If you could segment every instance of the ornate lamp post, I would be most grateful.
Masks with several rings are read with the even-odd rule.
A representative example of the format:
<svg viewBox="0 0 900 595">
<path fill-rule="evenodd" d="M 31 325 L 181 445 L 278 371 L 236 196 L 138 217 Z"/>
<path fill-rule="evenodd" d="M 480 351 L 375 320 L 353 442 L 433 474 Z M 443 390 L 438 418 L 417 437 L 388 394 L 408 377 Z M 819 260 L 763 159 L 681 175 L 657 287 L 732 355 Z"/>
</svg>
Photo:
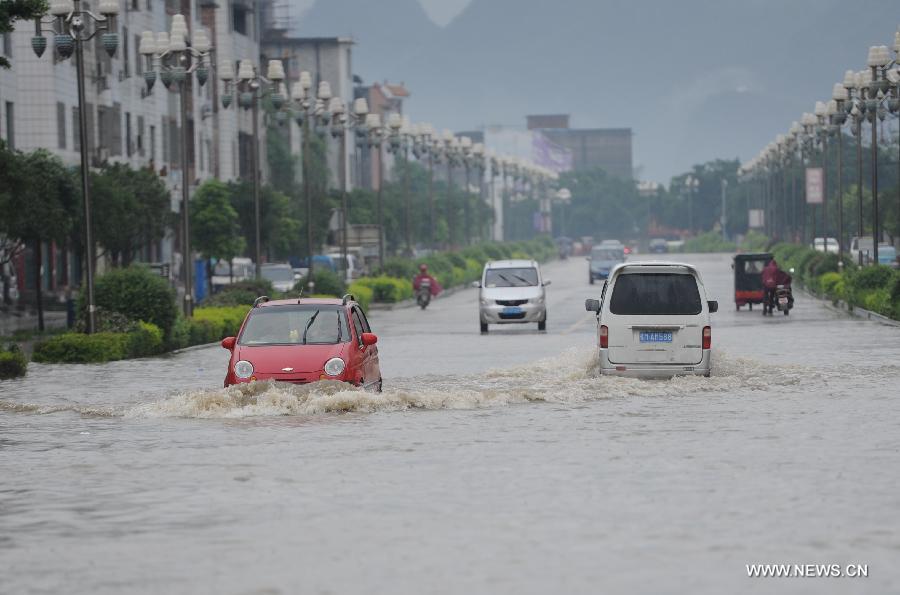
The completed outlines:
<svg viewBox="0 0 900 595">
<path fill-rule="evenodd" d="M 687 190 L 688 198 L 689 231 L 693 235 L 694 224 L 693 215 L 693 208 L 694 194 L 698 191 L 700 183 L 699 179 L 698 179 L 692 175 L 688 175 L 684 182 L 685 188 Z"/>
<path fill-rule="evenodd" d="M 433 184 L 435 156 L 434 140 L 435 132 L 431 124 L 425 123 L 417 126 L 414 132 L 413 152 L 417 159 L 421 161 L 422 157 L 427 154 L 428 158 L 428 171 L 427 202 L 428 208 L 430 248 L 435 248 L 435 237 L 436 227 L 433 192 Z"/>
<path fill-rule="evenodd" d="M 385 258 L 383 211 L 383 198 L 384 172 L 382 146 L 387 133 L 382 123 L 380 114 L 374 113 L 367 113 L 364 126 L 366 142 L 370 155 L 373 149 L 377 152 L 378 170 L 378 186 L 376 196 L 376 217 L 379 236 L 378 241 L 379 267 L 383 267 Z"/>
<path fill-rule="evenodd" d="M 342 235 L 341 249 L 345 281 L 350 283 L 349 272 L 348 252 L 349 230 L 349 210 L 348 173 L 346 161 L 347 141 L 347 134 L 363 121 L 368 111 L 368 106 L 365 98 L 357 98 L 354 103 L 352 111 L 348 112 L 341 98 L 333 97 L 330 101 L 329 110 L 332 114 L 331 125 L 331 136 L 340 141 L 339 150 L 339 180 L 342 198 L 342 215 L 341 219 Z"/>
<path fill-rule="evenodd" d="M 817 100 L 814 110 L 814 114 L 816 119 L 815 134 L 821 149 L 821 165 L 823 173 L 822 210 L 822 224 L 823 250 L 827 251 L 827 239 L 828 235 L 827 216 L 827 209 L 829 189 L 828 178 L 828 150 L 829 146 L 828 139 L 829 134 L 828 111 L 826 104 Z"/>
<path fill-rule="evenodd" d="M 246 110 L 252 110 L 252 129 L 251 174 L 254 208 L 255 254 L 255 277 L 260 280 L 261 274 L 260 189 L 259 134 L 259 102 L 262 97 L 269 96 L 275 109 L 279 110 L 285 105 L 285 97 L 282 92 L 281 85 L 285 76 L 282 62 L 278 60 L 269 60 L 266 78 L 260 75 L 251 60 L 244 59 L 240 63 L 236 81 L 231 61 L 223 61 L 219 68 L 219 75 L 224 84 L 225 89 L 221 99 L 223 108 L 227 109 L 237 95 L 239 106 Z"/>
<path fill-rule="evenodd" d="M 118 45 L 118 35 L 116 31 L 116 18 L 119 12 L 119 0 L 100 0 L 98 5 L 99 17 L 83 7 L 80 0 L 52 0 L 49 9 L 50 16 L 35 19 L 35 34 L 31 41 L 33 50 L 40 59 L 47 47 L 47 39 L 42 35 L 45 31 L 54 35 L 54 46 L 60 58 L 65 59 L 75 53 L 78 105 L 82 195 L 83 199 L 85 273 L 87 314 L 86 331 L 89 335 L 95 331 L 94 266 L 95 262 L 90 195 L 88 141 L 85 90 L 85 76 L 83 50 L 84 43 L 100 35 L 105 50 L 110 57 L 115 55 Z"/>
<path fill-rule="evenodd" d="M 153 88 L 157 74 L 167 89 L 179 92 L 182 135 L 181 141 L 182 199 L 181 209 L 182 223 L 183 274 L 185 280 L 184 315 L 190 317 L 193 311 L 191 253 L 190 247 L 188 150 L 191 145 L 191 132 L 187 124 L 188 106 L 188 96 L 192 74 L 196 75 L 198 84 L 203 86 L 209 77 L 212 45 L 204 30 L 199 28 L 195 33 L 192 44 L 188 45 L 190 41 L 186 20 L 183 15 L 177 14 L 172 17 L 171 33 L 161 32 L 155 36 L 149 31 L 143 31 L 139 49 L 145 60 L 144 78 L 149 92 Z"/>
<path fill-rule="evenodd" d="M 332 118 L 330 110 L 332 95 L 330 84 L 326 81 L 319 82 L 315 97 L 311 92 L 313 84 L 311 73 L 302 71 L 297 82 L 293 83 L 291 90 L 292 108 L 294 119 L 301 129 L 302 151 L 302 167 L 303 189 L 306 208 L 308 266 L 307 281 L 308 294 L 313 295 L 315 286 L 314 274 L 313 200 L 311 187 L 310 132 L 314 126 L 316 133 L 324 133 Z"/>
<path fill-rule="evenodd" d="M 887 114 L 881 104 L 889 91 L 890 83 L 887 77 L 887 71 L 893 64 L 887 46 L 870 46 L 866 65 L 870 68 L 871 77 L 866 86 L 865 101 L 861 102 L 866 119 L 870 122 L 871 132 L 872 187 L 873 207 L 873 262 L 877 265 L 879 261 L 878 252 L 880 237 L 880 228 L 878 198 L 878 158 L 877 125 L 879 120 L 883 121 Z"/>
<path fill-rule="evenodd" d="M 388 150 L 391 154 L 402 156 L 403 169 L 402 180 L 404 205 L 404 220 L 405 252 L 410 258 L 413 254 L 412 241 L 411 202 L 410 179 L 408 170 L 410 145 L 414 142 L 414 133 L 408 119 L 397 113 L 392 113 L 388 120 L 388 141 L 389 139 Z"/>
<path fill-rule="evenodd" d="M 458 165 L 461 154 L 460 141 L 455 137 L 451 131 L 445 129 L 443 133 L 443 153 L 447 163 L 447 204 L 446 208 L 447 212 L 448 238 L 448 248 L 452 249 L 454 245 L 455 227 L 455 211 L 453 202 L 453 173 L 454 167 Z"/>
</svg>

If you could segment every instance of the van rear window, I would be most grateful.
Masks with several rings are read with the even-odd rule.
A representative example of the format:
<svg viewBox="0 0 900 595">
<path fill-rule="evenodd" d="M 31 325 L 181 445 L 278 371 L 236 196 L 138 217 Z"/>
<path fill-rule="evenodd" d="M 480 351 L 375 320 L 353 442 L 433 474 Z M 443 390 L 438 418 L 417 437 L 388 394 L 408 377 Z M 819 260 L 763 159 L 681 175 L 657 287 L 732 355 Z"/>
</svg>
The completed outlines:
<svg viewBox="0 0 900 595">
<path fill-rule="evenodd" d="M 610 303 L 611 314 L 622 315 L 695 315 L 702 312 L 702 304 L 697 284 L 694 277 L 689 274 L 665 273 L 634 273 L 621 275 L 616 279 Z"/>
</svg>

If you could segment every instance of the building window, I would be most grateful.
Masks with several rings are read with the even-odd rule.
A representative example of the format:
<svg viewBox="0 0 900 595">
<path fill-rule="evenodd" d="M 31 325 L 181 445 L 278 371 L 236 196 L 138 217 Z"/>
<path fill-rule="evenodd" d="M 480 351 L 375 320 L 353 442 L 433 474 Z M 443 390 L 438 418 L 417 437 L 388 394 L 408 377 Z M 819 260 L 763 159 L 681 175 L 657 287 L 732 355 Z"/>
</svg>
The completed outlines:
<svg viewBox="0 0 900 595">
<path fill-rule="evenodd" d="M 8 148 L 15 149 L 15 145 L 14 114 L 14 103 L 7 101 L 5 105 L 6 117 L 6 141 Z"/>
<path fill-rule="evenodd" d="M 149 140 L 150 152 L 150 157 L 151 161 L 155 161 L 156 155 L 156 127 L 152 125 L 149 128 L 149 132 L 150 136 Z"/>
<path fill-rule="evenodd" d="M 133 152 L 132 137 L 132 127 L 131 114 L 127 112 L 125 114 L 125 140 L 126 146 L 125 148 L 127 157 L 131 157 Z"/>
<path fill-rule="evenodd" d="M 136 142 L 138 155 L 142 157 L 145 155 L 144 138 L 145 125 L 143 116 L 137 116 L 137 137 Z"/>
<path fill-rule="evenodd" d="M 122 68 L 123 76 L 126 78 L 130 77 L 130 54 L 129 33 L 127 27 L 123 27 L 121 39 L 123 40 L 122 47 L 123 52 L 122 55 Z"/>
<path fill-rule="evenodd" d="M 2 35 L 2 50 L 4 55 L 9 58 L 13 57 L 12 42 L 12 33 L 6 33 Z"/>
<path fill-rule="evenodd" d="M 66 109 L 65 104 L 61 102 L 57 102 L 57 123 L 58 145 L 58 149 L 66 149 Z"/>
<path fill-rule="evenodd" d="M 247 6 L 242 3 L 236 2 L 232 4 L 231 16 L 232 14 L 232 30 L 245 36 L 249 34 L 250 20 L 250 11 Z"/>
<path fill-rule="evenodd" d="M 80 115 L 78 107 L 72 107 L 72 121 L 73 143 L 73 148 L 77 151 L 81 151 L 80 134 Z"/>
<path fill-rule="evenodd" d="M 135 74 L 139 76 L 143 75 L 143 67 L 142 56 L 139 52 L 141 36 L 139 35 L 134 35 L 134 41 L 135 69 Z"/>
</svg>

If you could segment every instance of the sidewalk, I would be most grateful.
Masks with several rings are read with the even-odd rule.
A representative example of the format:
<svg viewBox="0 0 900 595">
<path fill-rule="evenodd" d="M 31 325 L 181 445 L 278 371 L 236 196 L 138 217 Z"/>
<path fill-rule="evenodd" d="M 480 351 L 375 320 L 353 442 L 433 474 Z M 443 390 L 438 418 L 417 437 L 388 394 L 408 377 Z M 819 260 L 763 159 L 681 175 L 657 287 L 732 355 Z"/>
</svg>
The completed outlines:
<svg viewBox="0 0 900 595">
<path fill-rule="evenodd" d="M 36 313 L 28 312 L 8 311 L 6 312 L 0 312 L 0 336 L 9 336 L 18 331 L 29 330 L 37 330 L 38 326 L 38 318 Z M 54 328 L 65 328 L 67 320 L 65 311 L 45 311 L 44 316 L 45 328 L 49 329 Z"/>
</svg>

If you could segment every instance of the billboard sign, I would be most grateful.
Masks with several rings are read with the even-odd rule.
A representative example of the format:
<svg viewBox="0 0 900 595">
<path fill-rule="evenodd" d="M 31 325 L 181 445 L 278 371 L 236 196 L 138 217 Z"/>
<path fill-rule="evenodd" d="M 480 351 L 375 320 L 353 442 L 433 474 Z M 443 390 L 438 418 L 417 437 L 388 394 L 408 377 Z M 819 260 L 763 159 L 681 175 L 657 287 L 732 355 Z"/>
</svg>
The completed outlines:
<svg viewBox="0 0 900 595">
<path fill-rule="evenodd" d="M 763 209 L 749 209 L 748 213 L 748 217 L 749 227 L 752 229 L 761 229 L 765 227 L 765 213 Z"/>
<path fill-rule="evenodd" d="M 806 204 L 822 204 L 824 201 L 824 173 L 822 168 L 806 168 L 805 174 L 806 190 Z"/>
</svg>

